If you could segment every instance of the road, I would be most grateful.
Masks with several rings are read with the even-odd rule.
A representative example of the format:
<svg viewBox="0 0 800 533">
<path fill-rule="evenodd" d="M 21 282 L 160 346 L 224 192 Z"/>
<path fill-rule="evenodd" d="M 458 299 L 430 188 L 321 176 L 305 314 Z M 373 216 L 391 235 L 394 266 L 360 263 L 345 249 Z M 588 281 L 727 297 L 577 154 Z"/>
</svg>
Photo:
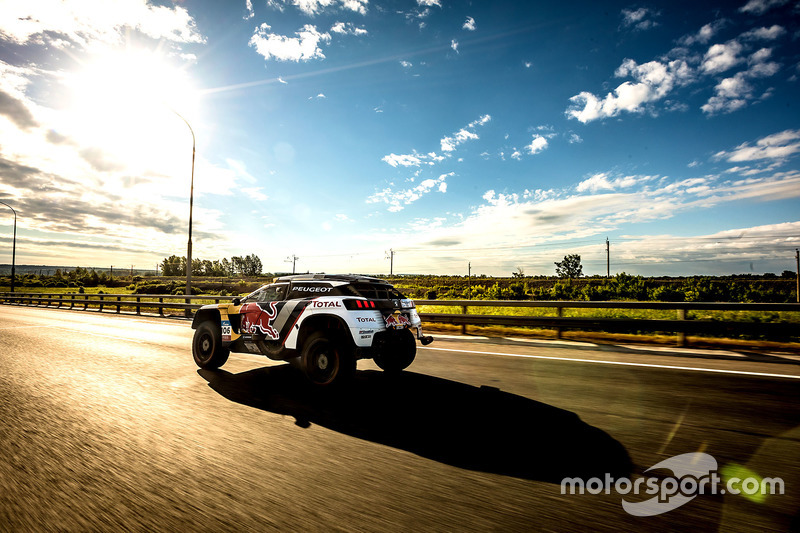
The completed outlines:
<svg viewBox="0 0 800 533">
<path fill-rule="evenodd" d="M 0 531 L 284 531 L 553 531 L 610 530 L 783 531 L 800 529 L 800 363 L 789 357 L 671 349 L 664 351 L 548 341 L 441 338 L 428 348 L 419 348 L 416 362 L 400 378 L 385 376 L 369 361 L 360 361 L 357 378 L 348 390 L 328 394 L 313 389 L 290 366 L 254 356 L 234 354 L 219 372 L 198 371 L 189 352 L 192 332 L 187 321 L 2 305 L 0 315 Z M 786 493 L 753 500 L 740 495 L 699 495 L 679 507 L 653 516 L 634 516 L 623 510 L 622 501 L 643 502 L 652 496 L 616 493 L 561 494 L 563 477 L 630 479 L 672 475 L 663 469 L 644 472 L 664 459 L 699 451 L 715 458 L 720 472 L 741 472 L 784 480 Z"/>
</svg>

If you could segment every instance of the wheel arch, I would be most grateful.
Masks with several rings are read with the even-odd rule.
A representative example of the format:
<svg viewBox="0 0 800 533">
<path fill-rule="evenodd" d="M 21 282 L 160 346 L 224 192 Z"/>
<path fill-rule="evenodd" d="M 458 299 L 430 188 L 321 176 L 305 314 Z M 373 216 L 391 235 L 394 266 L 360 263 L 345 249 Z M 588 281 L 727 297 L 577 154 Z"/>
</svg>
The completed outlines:
<svg viewBox="0 0 800 533">
<path fill-rule="evenodd" d="M 349 327 L 341 317 L 330 314 L 316 314 L 305 319 L 301 324 L 297 339 L 297 349 L 301 351 L 309 336 L 315 332 L 320 331 L 332 332 L 351 346 L 355 346 Z"/>
<path fill-rule="evenodd" d="M 201 308 L 195 313 L 192 324 L 192 329 L 197 329 L 198 326 L 204 322 L 209 320 L 213 322 L 218 326 L 221 326 L 221 315 L 219 309 L 215 308 Z"/>
</svg>

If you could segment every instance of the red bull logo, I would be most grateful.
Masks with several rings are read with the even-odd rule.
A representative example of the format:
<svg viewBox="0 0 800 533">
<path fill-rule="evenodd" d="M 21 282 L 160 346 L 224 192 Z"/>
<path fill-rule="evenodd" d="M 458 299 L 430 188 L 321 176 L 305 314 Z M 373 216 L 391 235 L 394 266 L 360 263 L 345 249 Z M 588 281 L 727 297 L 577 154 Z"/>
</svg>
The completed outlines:
<svg viewBox="0 0 800 533">
<path fill-rule="evenodd" d="M 393 314 L 386 317 L 385 318 L 386 327 L 392 329 L 402 329 L 410 327 L 411 323 L 409 319 L 404 315 L 397 313 L 399 314 Z"/>
<path fill-rule="evenodd" d="M 255 321 L 251 321 L 252 314 L 247 313 L 243 315 L 242 330 L 250 334 L 254 334 L 258 332 L 262 333 L 272 340 L 279 340 L 279 333 L 271 324 L 277 315 L 276 302 L 269 302 L 268 309 L 262 308 Z"/>
</svg>

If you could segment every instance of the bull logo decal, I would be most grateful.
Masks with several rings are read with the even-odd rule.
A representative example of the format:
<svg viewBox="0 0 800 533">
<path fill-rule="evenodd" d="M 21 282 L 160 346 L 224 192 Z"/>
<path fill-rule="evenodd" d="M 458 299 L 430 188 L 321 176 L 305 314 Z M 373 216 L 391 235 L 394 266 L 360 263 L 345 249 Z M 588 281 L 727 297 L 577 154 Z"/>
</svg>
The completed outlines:
<svg viewBox="0 0 800 533">
<path fill-rule="evenodd" d="M 262 333 L 272 340 L 279 340 L 279 333 L 272 325 L 272 323 L 276 317 L 278 312 L 276 308 L 276 302 L 268 302 L 268 310 L 260 306 L 261 310 L 255 322 L 250 322 L 246 316 L 242 327 L 247 333 L 254 334 L 258 332 Z"/>
<path fill-rule="evenodd" d="M 392 329 L 390 328 L 399 329 L 404 329 L 410 327 L 411 323 L 409 319 L 405 316 L 399 313 L 395 313 L 387 316 L 385 318 L 386 327 Z"/>
</svg>

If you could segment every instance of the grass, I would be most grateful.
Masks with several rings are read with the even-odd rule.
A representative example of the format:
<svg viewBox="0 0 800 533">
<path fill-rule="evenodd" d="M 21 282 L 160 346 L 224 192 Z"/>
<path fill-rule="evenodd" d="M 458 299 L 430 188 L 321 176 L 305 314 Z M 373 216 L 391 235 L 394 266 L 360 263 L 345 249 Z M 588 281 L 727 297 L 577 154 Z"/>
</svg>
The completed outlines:
<svg viewBox="0 0 800 533">
<path fill-rule="evenodd" d="M 787 322 L 800 324 L 800 313 L 788 311 L 731 311 L 701 310 L 699 311 L 687 311 L 686 318 L 692 320 L 697 320 L 767 322 Z M 669 320 L 678 319 L 677 310 L 639 309 L 590 308 L 566 308 L 562 310 L 562 317 L 592 318 L 609 318 L 649 320 Z M 476 307 L 468 307 L 468 314 L 483 315 L 545 317 L 553 317 L 557 316 L 556 308 L 538 307 Z M 462 314 L 462 306 L 450 306 L 422 305 L 417 309 L 422 313 L 435 313 Z"/>
</svg>

